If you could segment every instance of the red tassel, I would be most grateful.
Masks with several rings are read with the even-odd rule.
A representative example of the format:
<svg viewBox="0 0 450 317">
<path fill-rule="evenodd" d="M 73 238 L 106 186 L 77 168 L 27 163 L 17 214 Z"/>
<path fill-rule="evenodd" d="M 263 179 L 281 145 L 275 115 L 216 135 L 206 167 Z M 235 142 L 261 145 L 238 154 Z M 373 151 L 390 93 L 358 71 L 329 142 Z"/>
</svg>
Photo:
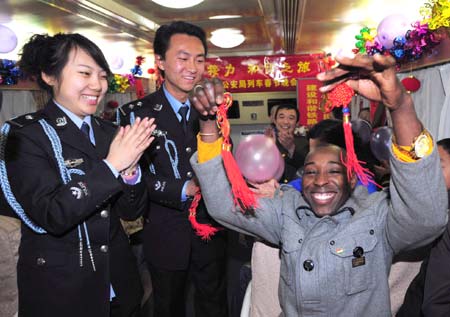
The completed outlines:
<svg viewBox="0 0 450 317">
<path fill-rule="evenodd" d="M 224 93 L 224 102 L 219 107 L 217 114 L 217 122 L 221 130 L 224 140 L 221 153 L 225 169 L 232 188 L 232 192 L 235 205 L 240 207 L 242 212 L 248 212 L 253 213 L 254 209 L 257 205 L 256 197 L 253 192 L 249 189 L 231 152 L 230 131 L 230 125 L 227 116 L 227 111 L 232 103 L 232 99 L 230 93 Z"/>
<path fill-rule="evenodd" d="M 372 183 L 378 186 L 373 179 L 374 174 L 367 168 L 362 166 L 365 162 L 358 160 L 357 156 L 354 149 L 354 142 L 351 124 L 349 120 L 349 114 L 344 112 L 344 124 L 343 124 L 345 140 L 346 148 L 347 155 L 345 161 L 341 156 L 341 160 L 346 167 L 347 171 L 347 176 L 350 181 L 351 178 L 354 172 L 363 185 L 366 186 L 370 183 Z M 344 107 L 343 111 L 347 110 L 348 112 L 348 107 Z"/>
<path fill-rule="evenodd" d="M 342 106 L 343 118 L 343 125 L 346 148 L 347 155 L 345 160 L 341 157 L 342 162 L 346 166 L 348 179 L 350 180 L 354 172 L 363 185 L 366 186 L 370 183 L 372 183 L 379 186 L 373 179 L 374 174 L 367 168 L 362 166 L 365 162 L 358 160 L 354 148 L 354 143 L 352 129 L 350 119 L 350 113 L 348 106 L 354 94 L 354 90 L 344 83 L 341 83 L 334 88 L 328 95 L 327 104 L 325 108 L 330 111 L 335 107 L 339 107 Z"/>
<path fill-rule="evenodd" d="M 201 198 L 201 194 L 199 190 L 195 195 L 193 200 L 189 208 L 189 220 L 193 229 L 194 229 L 197 235 L 201 237 L 202 240 L 210 240 L 213 235 L 221 229 L 219 228 L 213 227 L 212 225 L 208 224 L 202 224 L 197 222 L 196 217 L 196 210 L 198 206 L 199 202 Z"/>
</svg>

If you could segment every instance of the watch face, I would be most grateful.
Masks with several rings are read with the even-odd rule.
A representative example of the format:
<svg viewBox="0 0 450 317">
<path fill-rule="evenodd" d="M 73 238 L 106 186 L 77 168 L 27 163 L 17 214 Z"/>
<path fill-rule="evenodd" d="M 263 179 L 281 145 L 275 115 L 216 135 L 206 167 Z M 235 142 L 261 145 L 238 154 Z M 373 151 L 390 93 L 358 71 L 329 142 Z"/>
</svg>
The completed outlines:
<svg viewBox="0 0 450 317">
<path fill-rule="evenodd" d="M 423 134 L 421 134 L 416 140 L 414 143 L 414 150 L 416 157 L 421 158 L 423 157 L 429 152 L 431 144 L 430 145 L 430 140 L 427 135 Z"/>
</svg>

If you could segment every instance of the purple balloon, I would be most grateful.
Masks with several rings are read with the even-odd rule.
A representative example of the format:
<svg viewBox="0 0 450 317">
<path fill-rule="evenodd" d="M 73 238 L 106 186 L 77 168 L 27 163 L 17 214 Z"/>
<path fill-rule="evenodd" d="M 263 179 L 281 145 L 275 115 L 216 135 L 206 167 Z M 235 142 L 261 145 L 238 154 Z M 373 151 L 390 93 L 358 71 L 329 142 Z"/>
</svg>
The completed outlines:
<svg viewBox="0 0 450 317">
<path fill-rule="evenodd" d="M 257 134 L 253 135 L 249 135 L 242 140 L 237 147 L 235 155 L 236 161 L 244 177 L 250 182 L 261 183 L 274 178 L 279 170 L 280 164 L 284 164 L 284 161 L 273 139 L 264 135 Z"/>
<path fill-rule="evenodd" d="M 380 43 L 387 49 L 393 48 L 394 43 L 394 39 L 399 36 L 404 36 L 408 30 L 412 28 L 410 21 L 404 16 L 400 14 L 394 14 L 386 17 L 380 22 L 377 28 L 377 36 Z"/>
<path fill-rule="evenodd" d="M 3 25 L 0 25 L 0 53 L 8 53 L 12 51 L 16 48 L 17 44 L 17 37 L 13 30 Z"/>
<path fill-rule="evenodd" d="M 389 145 L 390 147 L 390 142 L 392 135 L 392 128 L 385 126 L 375 129 L 371 136 L 370 143 L 370 147 L 373 154 L 379 161 L 388 160 L 390 153 Z"/>
</svg>

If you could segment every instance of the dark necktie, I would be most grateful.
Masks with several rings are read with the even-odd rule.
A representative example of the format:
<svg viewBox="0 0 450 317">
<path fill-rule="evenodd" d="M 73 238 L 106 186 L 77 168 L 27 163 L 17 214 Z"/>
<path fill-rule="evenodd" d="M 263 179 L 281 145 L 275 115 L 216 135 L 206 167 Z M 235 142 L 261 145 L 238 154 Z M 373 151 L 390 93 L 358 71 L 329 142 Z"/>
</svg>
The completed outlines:
<svg viewBox="0 0 450 317">
<path fill-rule="evenodd" d="M 90 126 L 85 122 L 83 122 L 81 127 L 80 129 L 87 138 L 88 138 L 89 142 L 91 142 L 90 137 Z"/>
<path fill-rule="evenodd" d="M 179 110 L 178 112 L 181 116 L 182 117 L 181 122 L 183 129 L 184 133 L 188 132 L 187 131 L 187 118 L 188 106 L 182 106 Z"/>
</svg>

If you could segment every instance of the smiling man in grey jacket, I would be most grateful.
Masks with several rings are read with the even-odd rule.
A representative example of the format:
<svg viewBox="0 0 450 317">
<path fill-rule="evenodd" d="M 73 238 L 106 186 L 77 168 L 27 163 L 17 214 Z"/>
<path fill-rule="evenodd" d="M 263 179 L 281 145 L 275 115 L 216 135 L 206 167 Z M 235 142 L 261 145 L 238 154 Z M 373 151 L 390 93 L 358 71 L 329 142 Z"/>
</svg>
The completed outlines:
<svg viewBox="0 0 450 317">
<path fill-rule="evenodd" d="M 277 194 L 270 198 L 258 198 L 255 216 L 244 216 L 233 203 L 230 192 L 230 186 L 219 155 L 221 139 L 213 120 L 202 121 L 197 155 L 190 159 L 200 183 L 203 196 L 212 216 L 229 228 L 258 236 L 272 243 L 281 245 L 281 265 L 279 295 L 284 316 L 390 316 L 388 277 L 393 255 L 402 250 L 413 248 L 429 243 L 442 232 L 447 221 L 447 196 L 436 147 L 431 137 L 418 120 L 411 97 L 405 91 L 396 77 L 394 61 L 392 57 L 378 55 L 372 57 L 357 55 L 353 57 L 336 57 L 341 66 L 318 75 L 318 79 L 327 83 L 321 90 L 327 92 L 343 81 L 355 91 L 368 99 L 384 103 L 391 112 L 394 135 L 390 160 L 392 174 L 389 194 L 382 191 L 369 196 L 363 186 L 355 187 L 356 177 L 347 178 L 347 171 L 341 160 L 341 149 L 333 146 L 322 146 L 309 153 L 305 161 L 301 193 L 287 187 L 282 187 L 282 195 Z M 214 102 L 221 103 L 223 89 L 220 84 L 205 82 L 202 87 L 197 87 L 191 101 L 202 114 L 214 114 L 217 109 Z M 346 76 L 349 71 L 358 72 L 358 79 Z"/>
</svg>

